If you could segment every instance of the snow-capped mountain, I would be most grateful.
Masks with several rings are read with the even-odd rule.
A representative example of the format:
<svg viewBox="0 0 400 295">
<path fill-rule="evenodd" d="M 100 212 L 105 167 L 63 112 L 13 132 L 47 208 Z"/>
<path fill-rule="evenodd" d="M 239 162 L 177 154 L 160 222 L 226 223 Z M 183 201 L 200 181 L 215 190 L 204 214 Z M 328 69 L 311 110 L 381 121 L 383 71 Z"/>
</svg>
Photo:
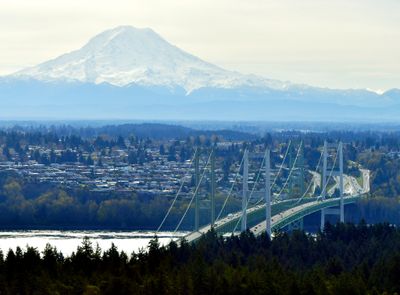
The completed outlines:
<svg viewBox="0 0 400 295">
<path fill-rule="evenodd" d="M 170 88 L 179 87 L 183 88 L 189 93 L 196 89 L 208 87 L 223 88 L 232 88 L 244 86 L 255 87 L 265 87 L 277 89 L 285 89 L 286 83 L 270 80 L 252 75 L 243 75 L 237 72 L 228 71 L 204 61 L 170 44 L 151 29 L 140 29 L 129 26 L 121 26 L 101 33 L 94 37 L 84 46 L 80 49 L 63 55 L 33 67 L 15 73 L 12 77 L 25 78 L 31 78 L 46 82 L 55 81 L 76 81 L 99 84 L 104 82 L 118 86 L 125 86 L 133 83 L 138 85 L 149 86 L 165 86 Z"/>
<path fill-rule="evenodd" d="M 5 77 L 0 77 L 0 118 L 105 119 L 145 119 L 198 120 L 257 120 L 350 121 L 399 121 L 400 105 L 400 90 L 394 89 L 381 94 L 363 89 L 351 89 L 345 90 L 321 88 L 268 79 L 254 75 L 244 75 L 237 72 L 226 70 L 206 62 L 172 45 L 150 29 L 139 29 L 128 26 L 122 26 L 104 32 L 96 36 L 80 49 L 63 55 L 54 59 Z"/>
</svg>

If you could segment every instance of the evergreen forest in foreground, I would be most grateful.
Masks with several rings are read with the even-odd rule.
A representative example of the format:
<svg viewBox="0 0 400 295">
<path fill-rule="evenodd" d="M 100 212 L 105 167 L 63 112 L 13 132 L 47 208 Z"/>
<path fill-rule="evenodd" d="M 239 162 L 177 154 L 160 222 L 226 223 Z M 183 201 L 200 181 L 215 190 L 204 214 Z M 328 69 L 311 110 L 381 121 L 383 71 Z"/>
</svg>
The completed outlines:
<svg viewBox="0 0 400 295">
<path fill-rule="evenodd" d="M 160 246 L 156 238 L 149 243 L 148 250 L 130 254 L 119 252 L 115 246 L 103 252 L 86 238 L 71 257 L 65 257 L 49 244 L 42 254 L 33 248 L 10 250 L 0 257 L 0 294 L 186 294 L 342 294 L 397 294 L 400 290 L 400 229 L 386 224 L 379 224 L 371 226 L 362 223 L 358 225 L 348 224 L 327 225 L 324 231 L 312 236 L 298 230 L 289 234 L 280 232 L 271 240 L 265 236 L 256 237 L 247 231 L 237 237 L 223 238 L 217 236 L 215 232 L 209 232 L 196 244 L 170 242 L 167 246 Z"/>
</svg>

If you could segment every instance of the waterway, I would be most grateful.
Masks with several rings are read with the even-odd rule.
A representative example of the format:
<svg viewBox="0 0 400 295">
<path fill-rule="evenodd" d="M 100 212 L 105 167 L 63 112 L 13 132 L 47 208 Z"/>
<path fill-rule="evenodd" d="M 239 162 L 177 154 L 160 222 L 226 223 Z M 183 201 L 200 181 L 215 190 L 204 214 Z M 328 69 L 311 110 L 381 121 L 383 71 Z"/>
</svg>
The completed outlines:
<svg viewBox="0 0 400 295">
<path fill-rule="evenodd" d="M 94 230 L 88 231 L 73 231 L 69 230 L 64 231 L 54 230 L 15 230 L 11 231 L 0 231 L 0 249 L 5 255 L 10 248 L 14 250 L 18 246 L 24 249 L 28 246 L 35 247 L 41 253 L 48 243 L 57 248 L 57 250 L 62 252 L 64 256 L 68 256 L 72 254 L 82 242 L 84 237 L 88 237 L 94 246 L 98 244 L 103 251 L 109 249 L 113 243 L 117 246 L 118 250 L 122 250 L 129 255 L 142 249 L 146 250 L 149 242 L 155 236 L 154 232 L 142 231 L 98 231 Z M 169 243 L 173 239 L 178 239 L 186 233 L 161 232 L 157 234 L 160 244 L 164 245 Z"/>
</svg>

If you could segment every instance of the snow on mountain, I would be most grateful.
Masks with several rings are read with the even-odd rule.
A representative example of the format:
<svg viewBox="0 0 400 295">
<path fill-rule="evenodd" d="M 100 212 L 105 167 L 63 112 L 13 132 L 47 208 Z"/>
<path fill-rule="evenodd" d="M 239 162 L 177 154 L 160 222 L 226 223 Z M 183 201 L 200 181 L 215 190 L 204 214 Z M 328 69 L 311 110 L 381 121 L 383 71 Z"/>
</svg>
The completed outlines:
<svg viewBox="0 0 400 295">
<path fill-rule="evenodd" d="M 76 81 L 99 84 L 104 82 L 118 86 L 125 86 L 131 83 L 146 86 L 165 86 L 170 88 L 181 87 L 189 93 L 196 89 L 209 87 L 222 88 L 249 87 L 283 89 L 287 88 L 287 83 L 267 79 L 253 75 L 243 75 L 237 72 L 228 71 L 204 61 L 172 45 L 162 38 L 151 29 L 140 29 L 129 26 L 121 26 L 101 33 L 94 37 L 84 46 L 80 49 L 63 55 L 51 60 L 15 73 L 11 77 L 22 78 L 30 78 L 46 82 L 57 81 Z"/>
</svg>

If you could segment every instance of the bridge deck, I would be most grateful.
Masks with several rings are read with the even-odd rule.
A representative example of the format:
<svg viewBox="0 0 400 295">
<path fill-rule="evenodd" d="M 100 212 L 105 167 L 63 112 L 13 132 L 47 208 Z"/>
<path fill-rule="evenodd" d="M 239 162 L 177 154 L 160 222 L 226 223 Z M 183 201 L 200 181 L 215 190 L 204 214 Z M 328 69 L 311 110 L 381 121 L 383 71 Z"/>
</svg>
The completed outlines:
<svg viewBox="0 0 400 295">
<path fill-rule="evenodd" d="M 339 205 L 340 198 L 333 198 L 322 201 L 318 201 L 314 198 L 312 199 L 305 199 L 297 204 L 297 200 L 288 200 L 272 204 L 272 210 L 271 227 L 273 231 L 278 230 L 295 221 L 305 216 L 318 211 L 324 208 L 334 207 Z M 247 210 L 248 220 L 255 219 L 262 220 L 262 222 L 255 222 L 254 226 L 250 225 L 250 229 L 256 236 L 266 231 L 265 212 L 265 205 L 259 205 Z M 215 223 L 214 228 L 217 232 L 228 232 L 232 232 L 241 215 L 241 211 L 236 213 L 231 214 L 220 220 Z M 211 225 L 208 224 L 195 232 L 192 232 L 184 237 L 189 243 L 197 240 L 204 234 L 211 229 Z M 358 199 L 364 195 L 361 194 L 359 195 L 344 197 L 344 204 L 354 203 Z M 296 205 L 288 209 L 287 210 L 287 205 Z M 230 228 L 230 231 L 225 229 Z"/>
<path fill-rule="evenodd" d="M 315 201 L 299 205 L 290 209 L 273 216 L 271 219 L 271 231 L 278 230 L 299 219 L 307 215 L 311 214 L 320 210 L 324 208 L 327 208 L 339 205 L 340 198 L 334 198 L 323 201 Z M 266 231 L 266 222 L 264 221 L 256 225 L 250 228 L 250 229 L 255 235 L 259 235 Z M 344 197 L 344 204 L 354 203 L 358 198 L 362 197 L 362 195 Z"/>
</svg>

